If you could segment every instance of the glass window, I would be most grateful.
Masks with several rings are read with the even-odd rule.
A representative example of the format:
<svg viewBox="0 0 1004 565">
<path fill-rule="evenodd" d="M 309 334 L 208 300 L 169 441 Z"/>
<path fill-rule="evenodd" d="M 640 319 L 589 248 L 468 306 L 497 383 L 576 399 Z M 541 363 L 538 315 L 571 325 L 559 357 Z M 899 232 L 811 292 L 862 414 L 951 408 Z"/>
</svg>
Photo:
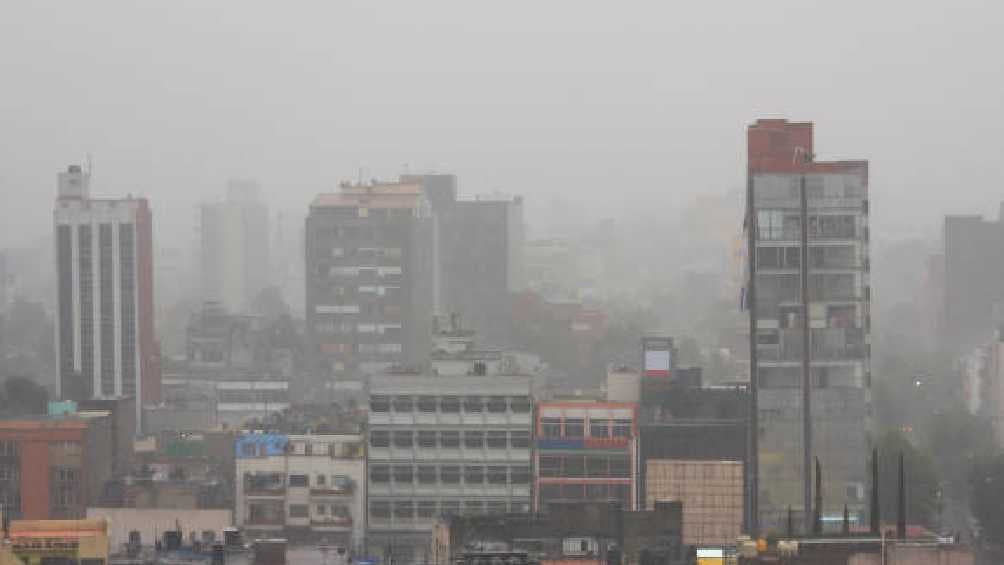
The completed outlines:
<svg viewBox="0 0 1004 565">
<path fill-rule="evenodd" d="M 390 402 L 389 397 L 380 395 L 373 395 L 370 400 L 370 410 L 373 412 L 377 412 L 382 413 L 389 412 L 390 406 Z"/>
<path fill-rule="evenodd" d="M 609 474 L 608 457 L 601 455 L 591 455 L 586 457 L 586 476 L 594 478 L 607 477 Z"/>
<path fill-rule="evenodd" d="M 409 500 L 405 501 L 399 500 L 394 502 L 393 509 L 394 517 L 397 519 L 412 519 L 414 516 L 414 502 Z"/>
<path fill-rule="evenodd" d="M 326 475 L 321 474 L 317 474 L 316 477 L 315 485 L 318 486 L 325 486 L 326 484 Z"/>
<path fill-rule="evenodd" d="M 489 413 L 505 413 L 507 410 L 507 399 L 503 396 L 492 396 L 487 398 L 486 408 Z"/>
<path fill-rule="evenodd" d="M 517 485 L 524 485 L 530 483 L 530 471 L 528 466 L 514 466 L 510 468 L 510 479 L 512 484 Z"/>
<path fill-rule="evenodd" d="M 384 448 L 389 447 L 390 441 L 390 435 L 388 431 L 382 430 L 370 431 L 370 446 L 377 448 Z"/>
<path fill-rule="evenodd" d="M 413 411 L 413 398 L 410 396 L 399 396 L 394 398 L 393 403 L 393 408 L 395 412 L 404 413 L 409 413 Z"/>
<path fill-rule="evenodd" d="M 606 500 L 608 496 L 608 489 L 606 484 L 588 484 L 586 490 L 586 495 L 589 500 Z"/>
<path fill-rule="evenodd" d="M 490 449 L 505 449 L 508 443 L 507 438 L 507 432 L 503 431 L 487 431 L 486 446 Z"/>
<path fill-rule="evenodd" d="M 561 498 L 561 485 L 557 484 L 545 484 L 540 487 L 541 501 L 556 500 Z"/>
<path fill-rule="evenodd" d="M 584 437 L 584 420 L 581 418 L 566 418 L 564 422 L 564 436 L 566 437 L 579 438 Z"/>
<path fill-rule="evenodd" d="M 523 431 L 514 431 L 510 433 L 510 446 L 515 449 L 524 449 L 529 447 L 530 443 L 529 436 L 529 432 Z"/>
<path fill-rule="evenodd" d="M 611 456 L 609 461 L 610 471 L 610 477 L 626 478 L 630 476 L 630 464 L 628 456 Z"/>
<path fill-rule="evenodd" d="M 539 459 L 539 472 L 541 477 L 557 477 L 561 476 L 561 456 L 551 456 L 541 455 Z"/>
<path fill-rule="evenodd" d="M 484 513 L 484 505 L 482 501 L 476 500 L 473 501 L 469 500 L 462 502 L 462 513 L 466 515 L 479 515 Z"/>
<path fill-rule="evenodd" d="M 390 479 L 390 469 L 388 465 L 371 465 L 369 470 L 370 480 L 374 483 L 388 483 Z"/>
<path fill-rule="evenodd" d="M 485 514 L 502 514 L 506 513 L 507 509 L 507 503 L 504 501 L 489 501 L 485 503 Z"/>
<path fill-rule="evenodd" d="M 507 485 L 507 468 L 504 466 L 489 466 L 487 472 L 487 479 L 489 484 L 496 485 Z"/>
<path fill-rule="evenodd" d="M 439 471 L 440 477 L 440 481 L 445 484 L 456 484 L 460 482 L 460 467 L 455 465 L 445 465 L 440 467 Z"/>
<path fill-rule="evenodd" d="M 393 439 L 394 447 L 399 448 L 409 448 L 413 447 L 413 432 L 409 431 L 393 431 Z"/>
<path fill-rule="evenodd" d="M 480 466 L 465 466 L 464 471 L 464 483 L 470 485 L 476 485 L 483 484 L 484 480 L 484 467 Z"/>
<path fill-rule="evenodd" d="M 441 431 L 439 436 L 440 442 L 440 447 L 447 449 L 458 449 L 460 445 L 460 431 Z"/>
<path fill-rule="evenodd" d="M 514 396 L 509 399 L 510 407 L 511 411 L 515 413 L 529 413 L 531 410 L 531 402 L 529 397 L 521 396 Z"/>
<path fill-rule="evenodd" d="M 455 396 L 445 396 L 440 399 L 440 411 L 443 413 L 458 413 L 460 410 L 460 399 Z"/>
<path fill-rule="evenodd" d="M 309 517 L 309 506 L 305 504 L 290 504 L 289 507 L 289 512 L 288 514 L 290 518 L 305 518 Z"/>
<path fill-rule="evenodd" d="M 370 517 L 378 519 L 386 519 L 390 517 L 390 501 L 370 501 Z"/>
<path fill-rule="evenodd" d="M 484 433 L 480 431 L 464 431 L 464 447 L 468 449 L 482 449 L 484 446 Z"/>
<path fill-rule="evenodd" d="M 435 413 L 437 409 L 437 398 L 433 396 L 418 396 L 418 408 L 420 412 L 427 413 Z"/>
<path fill-rule="evenodd" d="M 434 518 L 437 514 L 437 501 L 418 501 L 417 508 L 417 516 L 420 518 Z"/>
<path fill-rule="evenodd" d="M 483 408 L 482 401 L 482 397 L 466 397 L 464 400 L 464 411 L 468 413 L 481 413 Z"/>
<path fill-rule="evenodd" d="M 290 474 L 289 477 L 289 481 L 288 483 L 290 487 L 307 487 L 309 483 L 308 476 L 300 474 Z"/>
<path fill-rule="evenodd" d="M 560 418 L 541 418 L 541 435 L 544 437 L 549 437 L 553 438 L 561 436 L 561 423 Z"/>
<path fill-rule="evenodd" d="M 418 432 L 418 446 L 424 448 L 435 448 L 437 444 L 437 431 L 432 431 L 424 430 Z"/>
<path fill-rule="evenodd" d="M 322 516 L 327 514 L 327 506 L 323 504 L 319 504 L 317 505 L 316 506 L 316 512 L 318 515 L 322 515 Z"/>
<path fill-rule="evenodd" d="M 413 484 L 413 467 L 409 465 L 399 465 L 393 467 L 393 474 L 394 482 L 398 484 Z"/>
<path fill-rule="evenodd" d="M 564 457 L 562 464 L 562 476 L 567 477 L 582 477 L 585 473 L 585 467 L 584 456 L 578 455 L 569 455 Z"/>
<path fill-rule="evenodd" d="M 632 423 L 630 419 L 614 419 L 612 429 L 614 437 L 630 437 L 632 433 Z"/>
<path fill-rule="evenodd" d="M 455 516 L 460 514 L 460 505 L 459 501 L 442 501 L 440 504 L 441 514 L 445 516 Z"/>
<path fill-rule="evenodd" d="M 420 484 L 434 484 L 437 479 L 437 470 L 435 466 L 427 465 L 423 465 L 418 467 L 417 477 Z"/>
<path fill-rule="evenodd" d="M 607 419 L 590 419 L 590 436 L 596 438 L 607 438 L 610 434 L 609 427 L 610 421 Z"/>
<path fill-rule="evenodd" d="M 563 484 L 561 487 L 561 498 L 565 500 L 579 500 L 584 498 L 585 494 L 584 485 L 578 484 Z"/>
</svg>

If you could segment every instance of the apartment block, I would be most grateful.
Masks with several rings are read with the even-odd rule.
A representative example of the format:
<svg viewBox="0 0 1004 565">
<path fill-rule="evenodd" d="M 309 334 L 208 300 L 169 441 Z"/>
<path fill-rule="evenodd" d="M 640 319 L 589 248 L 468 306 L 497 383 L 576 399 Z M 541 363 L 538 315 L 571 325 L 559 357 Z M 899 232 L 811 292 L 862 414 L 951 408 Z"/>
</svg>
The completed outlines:
<svg viewBox="0 0 1004 565">
<path fill-rule="evenodd" d="M 533 420 L 530 378 L 503 376 L 426 377 L 410 375 L 373 377 L 370 383 L 369 441 L 369 501 L 370 541 L 372 547 L 394 546 L 394 556 L 410 556 L 413 562 L 425 559 L 432 527 L 439 516 L 454 514 L 500 514 L 529 511 L 531 502 L 531 429 Z"/>
<path fill-rule="evenodd" d="M 998 283 L 1004 275 L 1004 216 L 999 216 L 996 221 L 974 215 L 946 216 L 944 224 L 944 253 L 942 269 L 943 289 L 944 343 L 958 352 L 966 351 L 972 347 L 986 343 L 993 335 L 994 331 L 1004 320 L 1004 288 Z M 1004 204 L 1000 210 L 1004 214 Z"/>
<path fill-rule="evenodd" d="M 435 261 L 431 210 L 419 183 L 375 183 L 368 185 L 341 184 L 339 192 L 319 195 L 312 204 L 306 223 L 306 316 L 309 353 L 313 373 L 321 380 L 337 375 L 376 374 L 394 365 L 422 363 L 430 351 L 433 308 Z"/>
<path fill-rule="evenodd" d="M 56 324 L 60 393 L 64 399 L 81 400 L 93 398 L 135 397 L 138 422 L 142 403 L 158 403 L 160 396 L 159 352 L 154 337 L 152 226 L 152 211 L 144 198 L 104 199 L 90 198 L 90 175 L 73 165 L 59 175 L 59 191 L 54 210 L 54 232 L 56 247 L 57 301 Z"/>
<path fill-rule="evenodd" d="M 535 510 L 546 512 L 550 504 L 589 501 L 611 501 L 619 503 L 624 510 L 635 510 L 637 506 L 637 480 L 638 436 L 637 405 L 633 403 L 582 401 L 571 400 L 539 403 L 537 407 L 534 462 Z"/>
<path fill-rule="evenodd" d="M 362 435 L 355 434 L 285 435 L 281 434 L 247 433 L 235 441 L 236 473 L 236 487 L 235 522 L 252 536 L 283 537 L 295 540 L 340 544 L 361 552 L 365 544 L 366 518 L 365 444 Z"/>
<path fill-rule="evenodd" d="M 816 161 L 812 123 L 774 119 L 758 121 L 748 128 L 748 156 L 750 192 L 757 217 L 751 233 L 755 250 L 755 300 L 748 306 L 756 322 L 756 366 L 752 368 L 758 384 L 759 506 L 762 529 L 783 524 L 790 506 L 798 517 L 803 513 L 802 365 L 804 316 L 808 316 L 812 417 L 812 450 L 827 471 L 824 482 L 824 518 L 841 517 L 846 502 L 854 520 L 863 519 L 868 445 L 870 366 L 869 199 L 868 161 Z M 807 239 L 807 312 L 803 312 L 801 265 L 803 228 Z M 801 221 L 801 188 L 804 182 L 807 203 L 806 226 Z"/>
<path fill-rule="evenodd" d="M 0 503 L 6 518 L 23 518 L 33 520 L 83 518 L 88 505 L 96 505 L 106 482 L 111 479 L 114 465 L 111 418 L 105 413 L 86 416 L 38 417 L 19 419 L 0 420 Z"/>
</svg>

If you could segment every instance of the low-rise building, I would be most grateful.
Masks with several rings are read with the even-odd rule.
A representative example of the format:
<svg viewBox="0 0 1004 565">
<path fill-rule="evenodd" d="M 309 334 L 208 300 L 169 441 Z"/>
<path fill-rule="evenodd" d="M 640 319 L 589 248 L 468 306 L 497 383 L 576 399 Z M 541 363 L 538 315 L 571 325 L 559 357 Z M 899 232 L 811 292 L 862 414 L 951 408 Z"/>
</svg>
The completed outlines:
<svg viewBox="0 0 1004 565">
<path fill-rule="evenodd" d="M 366 528 L 366 462 L 363 435 L 357 434 L 293 435 L 257 433 L 251 432 L 236 439 L 236 488 L 235 523 L 248 532 L 249 537 L 284 537 L 297 540 L 310 540 L 343 545 L 359 550 L 364 547 Z"/>
<path fill-rule="evenodd" d="M 552 503 L 545 513 L 471 516 L 445 516 L 436 524 L 427 562 L 437 565 L 450 565 L 457 562 L 490 563 L 495 560 L 467 559 L 471 551 L 494 549 L 496 554 L 524 554 L 529 562 L 538 562 L 542 565 L 602 565 L 610 563 L 622 563 L 626 565 L 646 565 L 652 563 L 675 565 L 688 562 L 681 539 L 682 515 L 680 503 L 661 503 L 651 510 L 625 511 L 619 502 L 581 501 L 569 503 Z"/>
<path fill-rule="evenodd" d="M 54 563 L 107 564 L 109 553 L 108 523 L 102 519 L 80 519 L 78 520 L 16 520 L 11 523 L 4 543 L 0 544 L 0 565 L 48 565 Z"/>
<path fill-rule="evenodd" d="M 98 500 L 106 483 L 112 476 L 113 468 L 111 418 L 106 414 L 71 414 L 60 417 L 27 417 L 0 421 L 0 502 L 6 517 L 39 520 L 58 518 L 82 518 L 88 505 Z"/>
<path fill-rule="evenodd" d="M 514 376 L 467 376 L 461 377 L 398 375 L 372 378 L 370 383 L 369 438 L 369 511 L 371 547 L 382 547 L 398 560 L 423 560 L 434 522 L 440 515 L 528 512 L 531 504 L 531 449 L 532 403 L 530 378 Z"/>
<path fill-rule="evenodd" d="M 586 501 L 616 501 L 629 511 L 637 508 L 637 463 L 638 447 L 637 404 L 630 403 L 567 400 L 539 403 L 537 407 L 535 468 L 535 508 L 539 511 L 546 511 L 549 504 Z"/>
</svg>

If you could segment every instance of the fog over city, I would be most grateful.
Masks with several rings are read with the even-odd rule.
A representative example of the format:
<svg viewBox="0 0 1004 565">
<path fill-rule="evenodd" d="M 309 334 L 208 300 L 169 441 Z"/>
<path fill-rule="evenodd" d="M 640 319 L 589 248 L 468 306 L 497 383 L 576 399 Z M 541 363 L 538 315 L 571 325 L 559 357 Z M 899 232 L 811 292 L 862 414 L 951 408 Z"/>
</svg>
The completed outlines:
<svg viewBox="0 0 1004 565">
<path fill-rule="evenodd" d="M 10 1 L 0 2 L 0 522 L 0 565 L 292 564 L 373 565 L 732 565 L 768 563 L 1004 563 L 1004 64 L 1004 5 L 977 1 L 716 2 L 468 1 Z"/>
</svg>

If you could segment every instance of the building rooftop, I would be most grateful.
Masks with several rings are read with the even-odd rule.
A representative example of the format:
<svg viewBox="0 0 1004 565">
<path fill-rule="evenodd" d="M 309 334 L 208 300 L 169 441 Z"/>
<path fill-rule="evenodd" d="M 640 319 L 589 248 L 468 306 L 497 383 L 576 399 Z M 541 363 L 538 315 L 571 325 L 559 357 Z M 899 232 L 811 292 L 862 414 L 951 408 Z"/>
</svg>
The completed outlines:
<svg viewBox="0 0 1004 565">
<path fill-rule="evenodd" d="M 381 209 L 404 209 L 416 207 L 423 196 L 422 185 L 417 183 L 375 183 L 368 185 L 352 185 L 343 183 L 340 187 L 340 191 L 333 193 L 325 193 L 317 195 L 311 205 L 312 208 L 323 208 L 327 207 L 344 208 L 363 207 Z"/>
</svg>

